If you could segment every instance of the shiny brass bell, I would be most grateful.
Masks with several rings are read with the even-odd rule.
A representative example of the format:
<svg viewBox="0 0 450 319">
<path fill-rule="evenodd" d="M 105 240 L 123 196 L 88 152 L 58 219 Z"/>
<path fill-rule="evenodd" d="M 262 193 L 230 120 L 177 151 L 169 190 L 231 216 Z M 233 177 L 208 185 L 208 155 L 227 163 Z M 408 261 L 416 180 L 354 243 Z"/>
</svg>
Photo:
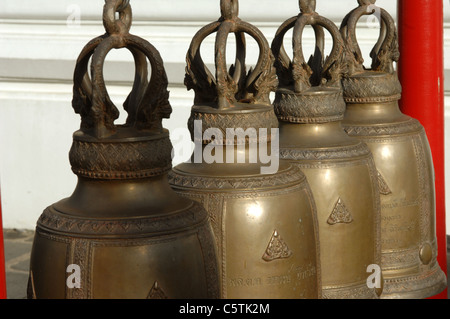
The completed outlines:
<svg viewBox="0 0 450 319">
<path fill-rule="evenodd" d="M 170 184 L 179 194 L 202 203 L 208 211 L 216 239 L 220 268 L 221 298 L 298 299 L 303 298 L 314 299 L 321 298 L 320 281 L 320 269 L 314 201 L 305 177 L 299 169 L 279 159 L 278 146 L 278 122 L 268 96 L 277 84 L 276 74 L 273 64 L 274 60 L 268 42 L 257 28 L 238 18 L 238 0 L 221 0 L 222 15 L 219 20 L 203 27 L 193 38 L 188 52 L 185 85 L 195 91 L 195 98 L 188 124 L 195 147 L 190 161 L 177 165 L 169 175 Z M 212 75 L 200 57 L 200 47 L 204 38 L 216 32 L 215 59 L 216 76 Z M 247 73 L 245 62 L 246 51 L 245 34 L 249 34 L 259 44 L 260 54 L 255 67 Z M 234 33 L 236 41 L 236 63 L 228 70 L 225 56 L 227 40 L 230 33 Z"/>
<path fill-rule="evenodd" d="M 343 58 L 344 44 L 338 29 L 334 23 L 315 12 L 315 1 L 300 1 L 301 14 L 288 19 L 280 26 L 272 43 L 280 85 L 275 95 L 274 105 L 280 127 L 280 156 L 301 168 L 311 188 L 317 207 L 321 264 L 323 298 L 340 299 L 361 299 L 378 298 L 382 290 L 382 276 L 380 270 L 371 281 L 372 270 L 380 269 L 380 208 L 376 169 L 373 158 L 366 144 L 347 136 L 341 124 L 345 110 L 341 84 L 341 78 L 347 66 Z M 312 27 L 316 36 L 315 52 L 307 63 L 304 58 L 302 43 L 303 31 L 307 25 Z M 286 33 L 293 28 L 293 57 L 292 62 L 286 52 L 283 44 Z M 324 51 L 325 35 L 324 30 L 331 32 L 333 47 L 329 56 L 325 59 Z"/>
<path fill-rule="evenodd" d="M 38 219 L 31 257 L 28 290 L 28 297 L 42 299 L 118 299 L 219 298 L 218 269 L 214 238 L 206 211 L 198 203 L 178 196 L 169 186 L 167 173 L 171 168 L 171 144 L 168 131 L 162 127 L 162 119 L 171 115 L 171 107 L 168 100 L 167 79 L 162 60 L 157 50 L 148 42 L 129 33 L 131 22 L 131 7 L 126 0 L 106 0 L 103 15 L 106 34 L 90 41 L 81 52 L 74 73 L 73 105 L 75 112 L 81 115 L 81 127 L 74 135 L 69 157 L 73 172 L 78 176 L 78 182 L 73 195 L 48 207 Z M 134 86 L 124 105 L 128 117 L 125 125 L 114 125 L 119 113 L 106 92 L 102 69 L 106 55 L 113 49 L 128 48 L 135 58 L 136 74 Z M 147 59 L 150 63 L 152 71 L 148 82 L 148 66 Z M 114 20 L 115 12 L 120 12 L 119 20 Z M 91 73 L 86 70 L 90 61 Z"/>
<path fill-rule="evenodd" d="M 376 165 L 381 201 L 381 238 L 382 260 L 381 264 L 385 281 L 382 298 L 426 298 L 437 294 L 444 290 L 447 286 L 445 275 L 437 263 L 437 247 L 435 221 L 434 171 L 430 149 L 425 131 L 419 121 L 403 114 L 399 108 L 398 101 L 401 97 L 402 88 L 393 65 L 399 58 L 397 30 L 393 18 L 383 9 L 374 5 L 375 1 L 358 1 L 360 5 L 346 16 L 341 26 L 341 33 L 345 41 L 349 66 L 348 75 L 343 78 L 344 97 L 347 104 L 347 109 L 343 123 L 346 131 L 349 135 L 365 142 L 373 154 Z M 372 63 L 370 70 L 363 66 L 364 61 L 355 34 L 356 25 L 363 15 L 378 14 L 381 26 L 379 39 L 371 53 Z"/>
</svg>

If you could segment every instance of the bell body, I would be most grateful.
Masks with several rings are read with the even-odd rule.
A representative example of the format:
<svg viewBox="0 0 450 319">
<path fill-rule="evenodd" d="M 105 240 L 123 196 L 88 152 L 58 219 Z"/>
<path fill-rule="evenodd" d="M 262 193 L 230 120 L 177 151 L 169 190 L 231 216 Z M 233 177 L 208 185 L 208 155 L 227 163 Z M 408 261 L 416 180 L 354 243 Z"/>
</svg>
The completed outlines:
<svg viewBox="0 0 450 319">
<path fill-rule="evenodd" d="M 95 141 L 78 131 L 74 136 L 74 142 L 70 154 L 73 171 L 78 175 L 78 183 L 73 195 L 56 203 L 46 209 L 38 220 L 31 256 L 28 297 L 43 299 L 77 298 L 86 299 L 116 299 L 217 298 L 219 290 L 214 238 L 205 210 L 195 202 L 177 196 L 169 186 L 167 178 L 167 167 L 158 164 L 170 164 L 170 158 L 161 157 L 171 146 L 167 133 L 162 136 L 111 139 Z M 160 157 L 151 155 L 156 149 L 160 150 Z M 157 170 L 143 169 L 157 166 Z"/>
<path fill-rule="evenodd" d="M 88 42 L 80 53 L 75 67 L 72 106 L 75 112 L 81 116 L 80 130 L 74 133 L 69 158 L 72 169 L 79 179 L 73 195 L 48 207 L 38 219 L 31 255 L 28 288 L 28 298 L 52 299 L 202 299 L 219 297 L 218 265 L 214 237 L 207 213 L 198 203 L 177 195 L 169 185 L 167 175 L 172 167 L 172 148 L 168 130 L 163 128 L 162 119 L 170 117 L 172 110 L 169 102 L 168 81 L 160 54 L 152 44 L 130 33 L 132 15 L 130 3 L 106 0 L 103 9 L 103 20 L 106 33 Z M 105 86 L 103 67 L 107 55 L 111 50 L 125 48 L 132 52 L 135 64 L 135 79 L 132 89 L 123 104 L 128 116 L 124 125 L 114 124 L 120 113 L 111 100 Z M 117 12 L 121 19 L 116 20 Z"/>
<path fill-rule="evenodd" d="M 399 108 L 398 101 L 401 90 L 395 75 L 377 74 L 373 72 L 366 72 L 349 79 L 344 85 L 348 88 L 347 109 L 343 125 L 349 135 L 366 143 L 372 152 L 378 172 L 381 206 L 381 230 L 382 266 L 385 283 L 382 298 L 426 298 L 440 293 L 447 285 L 445 276 L 437 262 L 437 248 L 435 222 L 434 172 L 431 153 L 425 130 L 418 121 L 402 113 Z M 378 84 L 381 81 L 388 84 L 390 91 L 397 94 L 380 96 L 357 94 L 366 83 L 372 83 L 372 87 L 386 87 Z"/>
<path fill-rule="evenodd" d="M 371 274 L 367 267 L 371 265 L 380 265 L 380 221 L 378 188 L 376 182 L 376 171 L 371 153 L 366 145 L 347 136 L 342 127 L 340 119 L 343 107 L 342 93 L 338 90 L 312 90 L 299 94 L 288 89 L 280 88 L 277 92 L 274 104 L 280 121 L 280 157 L 296 164 L 305 175 L 310 186 L 316 203 L 319 234 L 323 297 L 333 299 L 365 299 L 378 298 L 383 285 L 368 285 L 368 278 Z"/>
<path fill-rule="evenodd" d="M 301 171 L 285 162 L 280 162 L 278 170 L 270 174 L 261 174 L 262 163 L 249 161 L 250 148 L 239 145 L 217 145 L 222 149 L 224 160 L 231 151 L 235 156 L 232 162 L 227 161 L 210 163 L 203 161 L 178 164 L 169 175 L 169 183 L 179 195 L 201 202 L 208 212 L 216 239 L 222 287 L 221 297 L 229 299 L 316 299 L 321 297 L 320 284 L 320 270 L 314 200 L 305 178 Z M 236 116 L 249 126 L 257 125 L 258 120 L 248 121 L 243 114 Z M 272 115 L 276 122 L 272 107 L 264 107 L 264 112 Z M 256 107 L 252 112 L 257 119 L 261 110 Z M 241 163 L 236 162 L 240 153 L 246 160 Z M 210 119 L 210 114 L 202 114 L 201 117 Z M 203 150 L 207 145 L 195 145 Z M 269 141 L 267 148 L 272 149 Z M 199 116 L 198 112 L 193 117 Z"/>
</svg>

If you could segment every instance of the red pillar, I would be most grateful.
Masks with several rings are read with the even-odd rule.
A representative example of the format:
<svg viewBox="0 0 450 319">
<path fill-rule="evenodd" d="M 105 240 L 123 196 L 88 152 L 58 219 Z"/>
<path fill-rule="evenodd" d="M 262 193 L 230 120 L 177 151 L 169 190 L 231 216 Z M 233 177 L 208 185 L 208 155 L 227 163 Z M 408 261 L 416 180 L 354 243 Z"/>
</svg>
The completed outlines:
<svg viewBox="0 0 450 319">
<path fill-rule="evenodd" d="M 6 283 L 5 264 L 4 246 L 3 237 L 3 229 L 2 220 L 1 199 L 1 192 L 0 195 L 0 299 L 5 299 L 7 298 L 6 289 Z"/>
<path fill-rule="evenodd" d="M 425 128 L 429 141 L 433 157 L 435 171 L 436 201 L 436 227 L 438 246 L 438 262 L 443 270 L 447 275 L 446 244 L 445 197 L 444 118 L 444 60 L 443 37 L 443 0 L 398 0 L 398 23 L 400 52 L 399 75 L 403 88 L 403 92 L 400 106 L 403 112 L 419 120 Z M 447 289 L 433 298 L 447 299 Z"/>
</svg>

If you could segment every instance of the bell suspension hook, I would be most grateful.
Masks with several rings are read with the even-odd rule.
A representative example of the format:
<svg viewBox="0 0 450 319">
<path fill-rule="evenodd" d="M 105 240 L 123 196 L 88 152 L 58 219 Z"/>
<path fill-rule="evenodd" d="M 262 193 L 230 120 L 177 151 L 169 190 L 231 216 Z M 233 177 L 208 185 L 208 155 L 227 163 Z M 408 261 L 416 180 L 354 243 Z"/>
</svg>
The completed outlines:
<svg viewBox="0 0 450 319">
<path fill-rule="evenodd" d="M 311 14 L 315 12 L 316 10 L 316 0 L 299 0 L 299 5 L 301 13 L 306 14 Z"/>
<path fill-rule="evenodd" d="M 376 1 L 377 0 L 358 0 L 359 5 L 362 6 L 367 6 L 374 5 Z"/>
<path fill-rule="evenodd" d="M 238 18 L 239 12 L 239 5 L 238 0 L 221 0 L 220 5 L 221 14 L 224 20 L 234 20 Z"/>
<path fill-rule="evenodd" d="M 103 22 L 105 29 L 108 34 L 119 34 L 128 33 L 131 27 L 132 17 L 131 7 L 129 4 L 129 0 L 105 0 L 105 3 L 103 13 Z M 116 12 L 120 13 L 119 14 L 119 19 L 116 19 Z"/>
</svg>

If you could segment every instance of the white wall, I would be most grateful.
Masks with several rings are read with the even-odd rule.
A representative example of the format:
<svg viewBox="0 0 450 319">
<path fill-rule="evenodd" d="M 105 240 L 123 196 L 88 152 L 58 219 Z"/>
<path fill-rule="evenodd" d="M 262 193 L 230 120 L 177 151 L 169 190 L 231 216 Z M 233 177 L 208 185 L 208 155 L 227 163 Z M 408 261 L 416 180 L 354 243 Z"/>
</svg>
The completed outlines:
<svg viewBox="0 0 450 319">
<path fill-rule="evenodd" d="M 68 154 L 72 141 L 72 133 L 79 128 L 79 116 L 74 113 L 71 106 L 73 69 L 79 52 L 90 39 L 104 33 L 101 17 L 104 0 L 40 0 L 3 0 L 0 12 L 0 176 L 3 211 L 3 223 L 5 228 L 34 228 L 36 221 L 44 208 L 52 203 L 70 195 L 75 187 L 76 177 L 70 170 Z M 170 119 L 164 122 L 165 126 L 172 131 L 178 128 L 185 128 L 193 98 L 192 92 L 188 92 L 183 85 L 185 57 L 190 41 L 198 29 L 219 17 L 219 1 L 203 0 L 192 1 L 180 0 L 155 0 L 150 2 L 143 0 L 131 0 L 134 21 L 131 32 L 150 41 L 160 52 L 164 60 L 170 83 L 170 100 L 174 111 Z M 266 36 L 270 44 L 277 28 L 285 19 L 298 14 L 298 0 L 240 0 L 240 18 L 257 25 Z M 109 82 L 108 90 L 116 105 L 120 105 L 129 92 L 134 71 L 130 54 L 125 51 L 114 51 L 108 57 L 105 69 L 106 78 Z M 339 25 L 341 20 L 356 4 L 355 0 L 324 1 L 318 1 L 317 11 Z M 379 32 L 368 21 L 359 24 L 358 36 L 363 52 L 368 52 Z M 445 31 L 446 57 L 450 52 L 450 5 L 445 1 L 446 22 Z M 206 63 L 213 63 L 213 40 L 209 39 L 203 47 Z M 376 3 L 396 17 L 396 2 L 391 0 L 380 0 Z M 314 40 L 311 34 L 305 34 L 305 50 L 311 50 Z M 450 97 L 446 97 L 446 122 L 450 128 Z M 250 45 L 248 61 L 256 61 L 256 52 Z M 445 60 L 445 69 L 450 72 L 450 58 Z M 447 226 L 450 234 L 450 218 L 447 216 Z M 184 159 L 176 157 L 174 165 Z M 450 197 L 450 186 L 446 190 Z M 176 148 L 178 141 L 173 141 Z"/>
</svg>

